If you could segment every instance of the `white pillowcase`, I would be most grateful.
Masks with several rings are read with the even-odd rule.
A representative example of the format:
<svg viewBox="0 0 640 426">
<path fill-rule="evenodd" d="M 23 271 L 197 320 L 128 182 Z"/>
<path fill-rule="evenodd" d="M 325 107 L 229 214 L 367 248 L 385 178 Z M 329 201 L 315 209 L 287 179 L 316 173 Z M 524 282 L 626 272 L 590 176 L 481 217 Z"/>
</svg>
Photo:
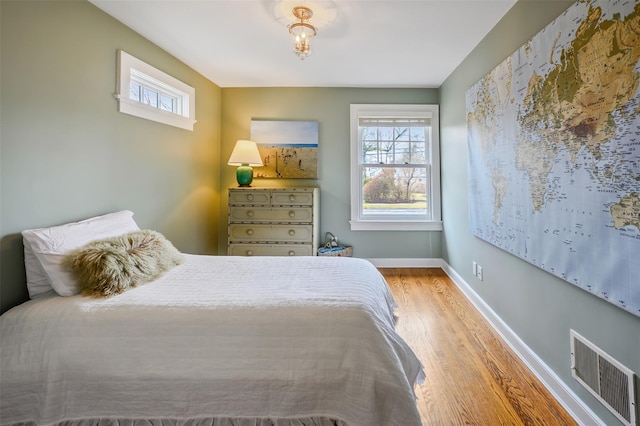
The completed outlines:
<svg viewBox="0 0 640 426">
<path fill-rule="evenodd" d="M 77 282 L 71 273 L 62 266 L 63 257 L 68 252 L 95 240 L 117 236 L 140 229 L 133 219 L 133 212 L 125 210 L 59 226 L 22 231 L 25 254 L 25 267 L 27 278 L 27 286 L 30 298 L 54 289 L 61 296 L 71 296 L 80 292 Z"/>
<path fill-rule="evenodd" d="M 26 238 L 23 238 L 25 267 L 27 280 L 27 285 L 29 296 L 32 299 L 37 296 L 52 290 L 52 288 L 47 275 L 32 249 L 30 244 Z"/>
</svg>

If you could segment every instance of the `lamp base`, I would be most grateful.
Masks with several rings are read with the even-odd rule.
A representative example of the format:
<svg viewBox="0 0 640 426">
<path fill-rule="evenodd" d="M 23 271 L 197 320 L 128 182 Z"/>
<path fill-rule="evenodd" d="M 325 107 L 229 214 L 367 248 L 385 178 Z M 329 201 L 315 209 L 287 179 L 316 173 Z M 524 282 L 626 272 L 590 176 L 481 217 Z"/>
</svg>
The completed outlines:
<svg viewBox="0 0 640 426">
<path fill-rule="evenodd" d="M 237 168 L 236 175 L 237 182 L 240 187 L 250 187 L 253 180 L 253 170 L 251 166 L 247 165 L 242 165 Z"/>
</svg>

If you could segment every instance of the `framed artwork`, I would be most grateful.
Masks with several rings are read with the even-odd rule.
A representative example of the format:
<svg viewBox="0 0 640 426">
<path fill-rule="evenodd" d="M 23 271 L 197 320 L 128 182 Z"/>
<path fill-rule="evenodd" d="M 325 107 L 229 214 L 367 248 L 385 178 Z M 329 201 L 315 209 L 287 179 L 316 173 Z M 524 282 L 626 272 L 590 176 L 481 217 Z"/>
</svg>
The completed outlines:
<svg viewBox="0 0 640 426">
<path fill-rule="evenodd" d="M 254 167 L 254 177 L 258 178 L 307 179 L 317 179 L 318 141 L 318 121 L 313 121 L 251 120 L 251 140 L 257 144 L 264 166 L 260 167 Z"/>
</svg>

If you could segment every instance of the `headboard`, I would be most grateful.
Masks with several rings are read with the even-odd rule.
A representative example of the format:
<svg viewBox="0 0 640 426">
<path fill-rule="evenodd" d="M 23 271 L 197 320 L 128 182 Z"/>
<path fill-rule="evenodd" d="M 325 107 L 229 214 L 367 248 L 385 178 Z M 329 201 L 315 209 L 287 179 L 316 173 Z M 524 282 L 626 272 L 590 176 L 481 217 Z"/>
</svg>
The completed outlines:
<svg viewBox="0 0 640 426">
<path fill-rule="evenodd" d="M 0 312 L 3 313 L 14 306 L 29 300 L 26 284 L 26 278 L 24 264 L 24 249 L 21 234 L 9 234 L 2 237 L 0 241 Z"/>
</svg>

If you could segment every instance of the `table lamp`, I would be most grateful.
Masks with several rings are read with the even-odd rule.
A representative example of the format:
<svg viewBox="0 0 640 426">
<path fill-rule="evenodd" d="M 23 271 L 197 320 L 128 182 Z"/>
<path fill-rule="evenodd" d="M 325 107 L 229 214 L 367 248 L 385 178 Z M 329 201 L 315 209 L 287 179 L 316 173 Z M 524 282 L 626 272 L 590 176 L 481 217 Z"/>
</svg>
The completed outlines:
<svg viewBox="0 0 640 426">
<path fill-rule="evenodd" d="M 255 142 L 248 140 L 238 140 L 228 161 L 228 165 L 233 165 L 238 166 L 236 173 L 236 177 L 239 187 L 250 187 L 253 179 L 253 171 L 252 166 L 262 166 L 263 164 L 259 151 Z"/>
</svg>

